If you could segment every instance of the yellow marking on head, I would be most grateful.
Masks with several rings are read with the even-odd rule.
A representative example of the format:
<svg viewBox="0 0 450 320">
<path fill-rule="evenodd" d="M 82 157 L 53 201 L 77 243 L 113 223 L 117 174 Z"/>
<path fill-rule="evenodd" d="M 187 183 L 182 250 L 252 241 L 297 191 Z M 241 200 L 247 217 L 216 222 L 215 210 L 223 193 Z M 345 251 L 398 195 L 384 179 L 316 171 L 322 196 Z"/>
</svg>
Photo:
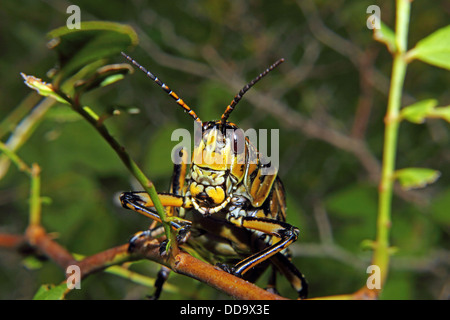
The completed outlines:
<svg viewBox="0 0 450 320">
<path fill-rule="evenodd" d="M 200 193 L 203 192 L 204 188 L 204 186 L 200 184 L 195 183 L 197 182 L 192 182 L 190 185 L 190 191 L 192 196 L 194 197 Z"/>
<path fill-rule="evenodd" d="M 213 199 L 214 203 L 218 204 L 222 203 L 225 199 L 225 194 L 224 190 L 220 187 L 207 187 L 205 191 L 210 198 Z"/>
</svg>

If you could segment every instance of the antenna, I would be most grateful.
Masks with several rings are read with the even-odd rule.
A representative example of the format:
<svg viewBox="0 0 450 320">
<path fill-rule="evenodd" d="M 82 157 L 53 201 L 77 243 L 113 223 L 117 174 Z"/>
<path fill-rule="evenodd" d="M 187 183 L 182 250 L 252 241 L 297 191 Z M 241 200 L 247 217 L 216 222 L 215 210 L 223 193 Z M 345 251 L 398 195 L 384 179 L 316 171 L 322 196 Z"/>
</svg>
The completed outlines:
<svg viewBox="0 0 450 320">
<path fill-rule="evenodd" d="M 226 122 L 229 116 L 236 106 L 237 104 L 241 99 L 244 94 L 254 85 L 266 75 L 284 61 L 283 57 L 273 64 L 267 68 L 267 69 L 254 79 L 242 88 L 227 107 L 223 114 L 221 118 L 220 126 L 223 126 Z"/>
<path fill-rule="evenodd" d="M 122 55 L 129 61 L 134 65 L 144 72 L 147 76 L 160 86 L 165 92 L 175 100 L 177 104 L 181 106 L 193 119 L 201 124 L 202 124 L 202 122 L 195 112 L 174 92 L 164 83 L 158 78 L 132 58 L 125 53 L 121 52 Z"/>
</svg>

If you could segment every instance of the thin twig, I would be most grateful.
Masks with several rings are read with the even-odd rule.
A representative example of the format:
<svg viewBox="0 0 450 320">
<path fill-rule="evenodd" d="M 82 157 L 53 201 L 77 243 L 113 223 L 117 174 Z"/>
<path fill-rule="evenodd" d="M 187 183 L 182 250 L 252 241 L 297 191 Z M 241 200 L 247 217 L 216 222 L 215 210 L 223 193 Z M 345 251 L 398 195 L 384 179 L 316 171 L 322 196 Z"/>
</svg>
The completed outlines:
<svg viewBox="0 0 450 320">
<path fill-rule="evenodd" d="M 21 235 L 13 234 L 0 234 L 0 248 L 7 248 L 16 249 L 26 242 L 26 240 L 25 236 Z"/>
<path fill-rule="evenodd" d="M 30 196 L 30 202 L 29 221 L 29 225 L 33 225 L 37 226 L 40 225 L 41 219 L 42 208 L 41 207 L 41 196 L 40 191 L 41 187 L 40 174 L 41 169 L 37 164 L 33 164 L 31 170 Z"/>
<path fill-rule="evenodd" d="M 389 268 L 390 247 L 389 240 L 390 236 L 391 220 L 392 200 L 396 159 L 398 132 L 400 122 L 399 115 L 401 105 L 403 84 L 405 77 L 407 65 L 404 56 L 407 49 L 407 42 L 410 8 L 411 4 L 409 0 L 397 0 L 396 21 L 396 28 L 395 32 L 396 42 L 396 52 L 394 52 L 394 60 L 392 69 L 391 84 L 390 92 L 385 120 L 385 131 L 383 155 L 382 173 L 379 188 L 379 199 L 377 223 L 377 233 L 372 264 L 379 266 L 381 273 L 381 282 L 383 286 L 386 280 Z"/>
</svg>

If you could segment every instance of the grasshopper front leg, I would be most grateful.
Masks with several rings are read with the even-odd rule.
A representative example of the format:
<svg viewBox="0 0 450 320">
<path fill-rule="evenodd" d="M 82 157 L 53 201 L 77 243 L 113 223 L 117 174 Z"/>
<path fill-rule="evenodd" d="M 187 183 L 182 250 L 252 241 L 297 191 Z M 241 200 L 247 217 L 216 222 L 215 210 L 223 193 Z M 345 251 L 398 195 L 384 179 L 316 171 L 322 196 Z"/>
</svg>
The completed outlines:
<svg viewBox="0 0 450 320">
<path fill-rule="evenodd" d="M 154 209 L 152 209 L 153 203 L 149 195 L 145 192 L 138 191 L 140 192 L 125 192 L 120 195 L 120 202 L 124 208 L 132 210 L 152 219 L 157 222 L 161 222 L 161 219 Z M 177 239 L 181 242 L 185 241 L 188 235 L 188 230 L 192 222 L 172 216 L 169 222 L 172 228 L 177 231 Z M 161 202 L 164 207 L 185 207 L 183 204 L 183 197 L 167 193 L 158 193 L 158 196 Z M 130 240 L 130 249 L 133 249 L 136 241 L 144 237 L 154 237 L 158 236 L 162 233 L 163 229 L 159 227 L 158 227 L 136 233 Z"/>
</svg>

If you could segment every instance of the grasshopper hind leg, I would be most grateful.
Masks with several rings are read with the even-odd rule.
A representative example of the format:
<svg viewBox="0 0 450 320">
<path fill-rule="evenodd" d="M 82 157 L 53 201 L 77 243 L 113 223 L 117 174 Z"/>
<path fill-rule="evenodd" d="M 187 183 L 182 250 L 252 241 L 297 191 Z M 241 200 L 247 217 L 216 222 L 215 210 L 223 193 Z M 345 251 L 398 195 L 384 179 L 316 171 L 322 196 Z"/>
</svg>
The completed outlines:
<svg viewBox="0 0 450 320">
<path fill-rule="evenodd" d="M 299 299 L 303 299 L 307 298 L 308 294 L 308 284 L 304 276 L 291 261 L 289 257 L 282 253 L 278 253 L 270 259 L 272 263 L 273 263 L 277 270 L 279 272 L 287 278 L 293 289 L 297 291 Z"/>
</svg>

